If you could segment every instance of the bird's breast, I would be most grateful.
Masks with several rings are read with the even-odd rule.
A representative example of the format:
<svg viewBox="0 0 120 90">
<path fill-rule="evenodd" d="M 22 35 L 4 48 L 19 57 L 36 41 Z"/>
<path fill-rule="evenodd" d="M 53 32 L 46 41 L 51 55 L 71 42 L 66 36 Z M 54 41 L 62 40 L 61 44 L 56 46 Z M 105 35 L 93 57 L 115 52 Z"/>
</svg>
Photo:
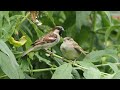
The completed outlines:
<svg viewBox="0 0 120 90">
<path fill-rule="evenodd" d="M 61 46 L 60 48 L 64 57 L 68 59 L 72 59 L 71 60 L 78 58 L 80 55 L 81 54 L 77 52 L 72 45 L 69 44 L 64 42 Z"/>
</svg>

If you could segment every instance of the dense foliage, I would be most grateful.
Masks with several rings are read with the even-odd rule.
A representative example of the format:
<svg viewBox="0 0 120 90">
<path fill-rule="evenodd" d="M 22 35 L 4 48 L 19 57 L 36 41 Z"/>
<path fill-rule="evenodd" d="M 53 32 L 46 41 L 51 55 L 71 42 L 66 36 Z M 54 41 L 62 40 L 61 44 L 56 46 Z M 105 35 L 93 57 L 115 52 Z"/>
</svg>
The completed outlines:
<svg viewBox="0 0 120 90">
<path fill-rule="evenodd" d="M 6 78 L 15 79 L 119 79 L 120 77 L 120 54 L 119 56 L 120 48 L 120 40 L 119 42 L 120 36 L 120 23 L 119 18 L 116 18 L 111 12 L 107 11 L 40 11 L 38 15 L 38 20 L 43 24 L 39 26 L 35 23 L 33 21 L 30 16 L 30 12 L 26 11 L 0 11 L 0 78 L 8 79 Z M 43 50 L 41 50 L 34 52 L 29 53 L 26 57 L 21 57 L 22 53 L 31 47 L 31 45 L 34 41 L 48 33 L 51 29 L 52 28 L 58 25 L 63 26 L 65 30 L 62 34 L 60 42 L 56 45 L 57 46 L 52 47 L 53 56 L 49 54 Z M 75 62 L 65 59 L 62 54 L 60 50 L 60 46 L 63 42 L 63 38 L 68 36 L 73 38 L 84 50 L 88 52 L 86 56 L 82 54 L 80 56 Z"/>
</svg>

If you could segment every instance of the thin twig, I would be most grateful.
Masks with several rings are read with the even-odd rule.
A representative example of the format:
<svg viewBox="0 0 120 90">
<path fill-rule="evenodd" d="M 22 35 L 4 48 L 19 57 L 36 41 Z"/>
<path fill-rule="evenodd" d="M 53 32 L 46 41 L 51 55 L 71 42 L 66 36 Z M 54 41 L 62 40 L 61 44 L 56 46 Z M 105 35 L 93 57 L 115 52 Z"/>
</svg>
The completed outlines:
<svg viewBox="0 0 120 90">
<path fill-rule="evenodd" d="M 99 65 L 94 65 L 97 67 L 106 66 L 110 64 L 101 64 Z M 114 63 L 112 64 L 120 65 L 120 63 Z"/>
<path fill-rule="evenodd" d="M 6 75 L 2 75 L 4 76 L 0 76 L 0 78 L 3 78 L 8 76 Z"/>
<path fill-rule="evenodd" d="M 30 70 L 26 70 L 23 72 L 40 72 L 47 71 L 56 70 L 56 68 L 44 68 L 46 69 L 42 69 Z"/>
</svg>

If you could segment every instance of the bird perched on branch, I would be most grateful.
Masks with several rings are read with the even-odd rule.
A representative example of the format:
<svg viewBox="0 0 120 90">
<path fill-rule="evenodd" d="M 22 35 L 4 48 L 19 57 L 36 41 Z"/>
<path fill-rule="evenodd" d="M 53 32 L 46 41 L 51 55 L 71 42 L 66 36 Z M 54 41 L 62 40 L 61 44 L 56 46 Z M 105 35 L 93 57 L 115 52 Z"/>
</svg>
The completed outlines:
<svg viewBox="0 0 120 90">
<path fill-rule="evenodd" d="M 47 49 L 52 47 L 56 45 L 60 40 L 60 36 L 62 32 L 63 30 L 64 32 L 64 28 L 61 26 L 58 26 L 54 27 L 52 31 L 46 35 L 41 38 L 37 40 L 33 43 L 31 48 L 26 51 L 22 54 L 22 57 L 26 55 L 27 54 L 32 51 L 36 51 L 42 49 Z"/>
<path fill-rule="evenodd" d="M 63 55 L 66 59 L 74 60 L 78 58 L 82 52 L 85 56 L 87 52 L 82 49 L 71 37 L 65 37 L 62 44 L 61 43 L 60 49 Z"/>
</svg>

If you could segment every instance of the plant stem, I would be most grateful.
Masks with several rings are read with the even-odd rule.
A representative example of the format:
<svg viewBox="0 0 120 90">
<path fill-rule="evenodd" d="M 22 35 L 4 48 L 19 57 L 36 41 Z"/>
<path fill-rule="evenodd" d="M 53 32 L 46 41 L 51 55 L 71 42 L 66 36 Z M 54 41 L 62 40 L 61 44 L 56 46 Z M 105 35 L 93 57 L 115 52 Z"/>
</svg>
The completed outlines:
<svg viewBox="0 0 120 90">
<path fill-rule="evenodd" d="M 94 65 L 97 67 L 106 66 L 110 64 L 102 64 L 100 65 Z M 120 63 L 115 63 L 113 64 L 120 65 Z"/>
<path fill-rule="evenodd" d="M 26 70 L 23 72 L 41 72 L 45 71 L 56 70 L 58 68 L 44 68 L 46 69 L 42 69 L 30 70 Z M 88 70 L 88 68 L 81 66 L 75 63 L 71 63 L 74 65 L 72 66 L 76 66 L 74 69 L 79 69 L 83 71 Z M 55 54 L 48 51 L 46 52 L 53 55 L 52 56 L 56 57 L 70 63 L 70 61 L 60 56 Z M 107 65 L 109 64 L 104 64 L 100 65 L 96 65 L 96 67 L 98 67 Z M 101 74 L 106 75 L 112 75 L 107 73 L 102 72 L 101 73 Z M 120 63 L 114 63 L 116 64 L 120 64 Z M 78 67 L 79 67 L 80 68 L 78 68 Z"/>
<path fill-rule="evenodd" d="M 3 78 L 8 76 L 6 75 L 2 75 L 4 76 L 0 76 L 0 78 Z"/>
<path fill-rule="evenodd" d="M 45 71 L 56 70 L 56 68 L 44 68 L 46 69 L 42 69 L 30 70 L 26 70 L 23 72 L 41 72 Z"/>
<path fill-rule="evenodd" d="M 26 16 L 18 23 L 16 24 L 16 28 L 20 27 L 18 26 L 21 25 L 24 21 L 24 19 L 25 21 L 30 14 L 30 12 L 28 12 Z"/>
<path fill-rule="evenodd" d="M 95 33 L 96 29 L 96 21 L 97 15 L 97 11 L 94 11 L 93 14 L 93 30 Z"/>
<path fill-rule="evenodd" d="M 70 63 L 70 61 L 60 56 L 55 54 L 48 50 L 45 50 L 47 53 L 53 56 L 63 60 L 69 63 Z"/>
<path fill-rule="evenodd" d="M 80 67 L 75 69 L 79 69 L 83 71 L 88 70 L 88 68 L 81 66 L 75 63 L 71 63 L 74 65 L 72 66 Z M 68 62 L 71 62 L 67 60 L 62 57 L 55 54 L 52 55 L 58 58 L 62 59 Z M 102 72 L 101 73 L 101 74 L 106 75 L 112 75 L 107 73 Z M 105 64 L 103 65 L 107 65 L 109 64 Z M 117 62 L 116 64 L 118 64 Z M 120 63 L 119 62 L 119 64 L 120 64 Z M 99 67 L 99 66 L 98 65 L 98 67 Z"/>
<path fill-rule="evenodd" d="M 88 68 L 81 66 L 77 64 L 72 64 L 75 66 L 79 67 L 79 69 L 81 69 L 83 71 L 87 70 Z"/>
<path fill-rule="evenodd" d="M 63 60 L 69 63 L 70 63 L 70 61 L 62 57 L 55 54 L 52 54 L 53 56 Z"/>
<path fill-rule="evenodd" d="M 53 56 L 61 59 L 69 63 L 70 63 L 70 61 L 62 57 L 55 54 L 52 54 Z M 72 65 L 78 67 L 83 71 L 89 68 L 86 68 L 75 63 L 71 63 L 74 64 Z"/>
</svg>

